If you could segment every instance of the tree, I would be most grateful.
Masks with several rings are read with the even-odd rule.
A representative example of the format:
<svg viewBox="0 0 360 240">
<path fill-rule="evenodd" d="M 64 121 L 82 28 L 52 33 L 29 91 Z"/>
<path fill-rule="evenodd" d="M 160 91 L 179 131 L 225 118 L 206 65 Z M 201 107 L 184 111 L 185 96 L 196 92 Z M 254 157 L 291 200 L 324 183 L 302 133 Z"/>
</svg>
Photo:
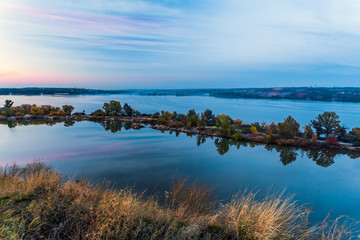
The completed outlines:
<svg viewBox="0 0 360 240">
<path fill-rule="evenodd" d="M 347 132 L 347 128 L 344 126 L 340 126 L 342 127 L 338 127 L 335 131 L 335 136 L 337 136 L 337 139 L 340 141 L 346 141 L 350 140 Z"/>
<path fill-rule="evenodd" d="M 4 108 L 7 109 L 11 108 L 14 103 L 12 100 L 5 100 Z"/>
<path fill-rule="evenodd" d="M 121 102 L 112 100 L 108 103 L 104 103 L 103 107 L 102 108 L 104 109 L 106 117 L 107 116 L 119 116 L 121 114 L 121 110 L 122 108 L 120 103 Z"/>
<path fill-rule="evenodd" d="M 304 134 L 305 138 L 310 139 L 312 139 L 313 134 L 314 134 L 312 129 L 311 126 L 307 125 L 305 126 L 304 127 Z"/>
<path fill-rule="evenodd" d="M 319 114 L 316 118 L 316 119 L 311 121 L 310 125 L 316 130 L 317 134 L 318 135 L 325 134 L 326 138 L 327 137 L 331 134 L 335 134 L 336 129 L 340 128 L 340 123 L 339 116 L 334 112 L 324 112 L 323 114 Z"/>
<path fill-rule="evenodd" d="M 231 118 L 228 116 L 224 114 L 223 114 L 219 116 L 218 117 L 218 122 L 217 120 L 216 125 L 220 131 L 221 135 L 224 136 L 231 136 L 233 132 L 233 129 L 231 125 Z"/>
<path fill-rule="evenodd" d="M 131 117 L 133 114 L 133 110 L 126 102 L 123 107 L 123 109 L 126 115 Z"/>
<path fill-rule="evenodd" d="M 284 121 L 284 122 L 279 124 L 280 129 L 280 133 L 283 137 L 290 138 L 294 138 L 299 132 L 300 125 L 299 124 L 295 119 L 290 116 L 288 116 Z"/>
<path fill-rule="evenodd" d="M 211 121 L 214 116 L 211 110 L 210 109 L 206 109 L 201 115 L 202 121 L 207 121 L 205 122 Z"/>
<path fill-rule="evenodd" d="M 71 113 L 74 109 L 74 107 L 70 105 L 63 105 L 62 107 L 63 113 L 64 111 L 67 115 L 71 115 Z"/>
<path fill-rule="evenodd" d="M 191 128 L 191 126 L 196 126 L 197 122 L 197 121 L 199 118 L 199 113 L 198 115 L 194 109 L 191 110 L 190 109 L 187 115 L 186 114 L 187 120 L 187 125 L 189 128 L 189 124 Z"/>
<path fill-rule="evenodd" d="M 317 136 L 323 135 L 322 134 L 323 132 L 322 127 L 319 121 L 315 120 L 311 120 L 310 122 L 310 126 L 315 130 Z"/>
</svg>

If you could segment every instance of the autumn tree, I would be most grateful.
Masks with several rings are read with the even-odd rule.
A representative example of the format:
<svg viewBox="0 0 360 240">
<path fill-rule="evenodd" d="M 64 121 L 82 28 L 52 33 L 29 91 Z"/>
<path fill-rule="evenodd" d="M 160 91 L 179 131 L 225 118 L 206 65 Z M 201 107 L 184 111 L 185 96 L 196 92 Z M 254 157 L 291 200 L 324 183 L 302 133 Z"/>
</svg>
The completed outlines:
<svg viewBox="0 0 360 240">
<path fill-rule="evenodd" d="M 168 121 L 169 120 L 170 120 L 171 115 L 172 114 L 167 111 L 162 110 L 159 117 L 159 121 L 164 122 Z"/>
<path fill-rule="evenodd" d="M 104 103 L 103 107 L 102 107 L 105 112 L 105 115 L 108 116 L 119 116 L 121 113 L 122 108 L 120 102 L 120 101 L 111 100 L 109 103 Z"/>
<path fill-rule="evenodd" d="M 67 114 L 67 115 L 71 115 L 71 113 L 74 109 L 74 107 L 70 105 L 63 105 L 62 108 L 63 112 Z"/>
<path fill-rule="evenodd" d="M 292 138 L 296 136 L 299 132 L 300 125 L 299 124 L 295 119 L 290 116 L 288 116 L 285 120 L 284 118 L 284 122 L 279 124 L 280 130 L 280 134 L 284 137 L 288 138 Z"/>
<path fill-rule="evenodd" d="M 314 133 L 310 125 L 307 125 L 303 127 L 304 131 L 304 134 L 305 138 L 310 139 L 312 139 L 312 137 Z"/>
<path fill-rule="evenodd" d="M 334 134 L 336 130 L 340 127 L 340 123 L 339 116 L 334 112 L 324 112 L 323 114 L 319 114 L 315 119 L 316 120 L 311 120 L 310 125 L 315 129 L 318 136 L 322 135 L 323 133 L 327 138 L 330 134 Z"/>
<path fill-rule="evenodd" d="M 196 126 L 199 118 L 199 113 L 198 115 L 194 109 L 191 110 L 190 109 L 187 115 L 186 114 L 187 122 L 187 126 L 188 128 L 192 126 Z"/>
<path fill-rule="evenodd" d="M 217 126 L 222 136 L 231 136 L 233 132 L 233 129 L 231 125 L 231 118 L 228 116 L 224 114 L 218 116 L 218 121 L 216 122 L 216 126 Z"/>
</svg>

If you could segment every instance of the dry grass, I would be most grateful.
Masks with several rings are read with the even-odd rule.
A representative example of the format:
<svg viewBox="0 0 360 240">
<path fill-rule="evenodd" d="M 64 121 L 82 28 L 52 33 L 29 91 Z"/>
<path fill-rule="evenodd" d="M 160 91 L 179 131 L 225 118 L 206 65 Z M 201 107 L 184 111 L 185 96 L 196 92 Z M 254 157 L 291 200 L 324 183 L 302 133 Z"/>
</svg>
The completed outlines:
<svg viewBox="0 0 360 240">
<path fill-rule="evenodd" d="M 257 201 L 253 192 L 245 192 L 234 197 L 230 203 L 223 205 L 215 204 L 211 199 L 211 188 L 204 186 L 200 186 L 185 179 L 174 182 L 172 189 L 166 193 L 166 204 L 161 206 L 154 198 L 135 194 L 129 188 L 118 191 L 108 190 L 99 186 L 94 186 L 84 181 L 69 181 L 65 183 L 60 174 L 41 163 L 33 163 L 25 167 L 11 166 L 0 169 L 0 239 L 7 239 L 324 239 L 348 239 L 352 236 L 351 229 L 356 227 L 355 223 L 343 221 L 339 218 L 332 222 L 325 220 L 322 225 L 310 227 L 307 220 L 309 210 L 296 204 L 291 198 L 285 197 L 283 193 L 266 197 L 261 201 Z"/>
</svg>

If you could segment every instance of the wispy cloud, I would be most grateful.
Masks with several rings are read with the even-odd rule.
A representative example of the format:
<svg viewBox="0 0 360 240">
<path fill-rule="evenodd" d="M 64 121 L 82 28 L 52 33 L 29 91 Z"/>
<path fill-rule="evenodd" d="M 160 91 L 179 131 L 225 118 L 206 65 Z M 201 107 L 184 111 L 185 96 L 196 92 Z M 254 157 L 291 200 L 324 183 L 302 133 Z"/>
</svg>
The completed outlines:
<svg viewBox="0 0 360 240">
<path fill-rule="evenodd" d="M 352 79 L 359 75 L 351 68 L 360 68 L 359 54 L 360 50 L 360 2 L 356 0 L 289 1 L 285 0 L 264 1 L 228 0 L 221 1 L 207 0 L 192 1 L 144 0 L 81 0 L 77 1 L 13 0 L 2 0 L 0 6 L 0 72 L 20 72 L 18 76 L 0 75 L 0 83 L 10 82 L 47 83 L 56 83 L 59 79 L 80 84 L 92 86 L 101 80 L 100 86 L 104 86 L 104 81 L 109 86 L 136 87 L 138 82 L 152 87 L 156 81 L 157 87 L 179 87 L 185 84 L 190 88 L 189 82 L 199 81 L 198 86 L 222 86 L 225 77 L 231 87 L 243 86 L 251 79 L 256 79 L 256 84 L 269 85 L 268 77 L 272 73 L 283 74 L 280 85 L 295 85 L 304 83 L 298 80 L 305 74 L 325 78 L 332 72 L 332 78 L 336 79 L 352 75 L 348 85 L 357 84 Z"/>
</svg>

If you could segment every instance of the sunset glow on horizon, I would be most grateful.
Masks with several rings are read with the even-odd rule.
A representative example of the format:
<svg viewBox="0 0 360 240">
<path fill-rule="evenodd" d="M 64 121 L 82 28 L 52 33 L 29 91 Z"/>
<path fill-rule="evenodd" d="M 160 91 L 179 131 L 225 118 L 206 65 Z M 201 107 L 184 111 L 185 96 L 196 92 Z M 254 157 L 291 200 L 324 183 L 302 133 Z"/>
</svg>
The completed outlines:
<svg viewBox="0 0 360 240">
<path fill-rule="evenodd" d="M 224 87 L 321 86 L 360 86 L 360 14 L 360 2 L 355 0 L 286 1 L 278 0 L 268 2 L 262 1 L 228 0 L 222 1 L 130 0 L 51 1 L 39 0 L 2 0 L 0 4 L 0 87 L 61 86 L 111 89 L 136 88 L 191 88 Z"/>
</svg>

